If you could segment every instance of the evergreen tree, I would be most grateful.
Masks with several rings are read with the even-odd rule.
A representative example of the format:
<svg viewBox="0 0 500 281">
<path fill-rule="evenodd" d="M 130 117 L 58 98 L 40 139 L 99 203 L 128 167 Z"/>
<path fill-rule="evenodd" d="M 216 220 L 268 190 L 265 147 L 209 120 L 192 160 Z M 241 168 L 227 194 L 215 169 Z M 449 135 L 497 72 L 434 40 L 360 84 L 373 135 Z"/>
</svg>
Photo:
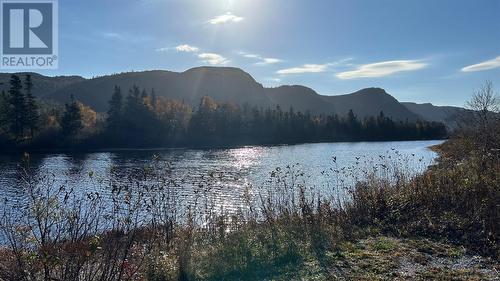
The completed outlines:
<svg viewBox="0 0 500 281">
<path fill-rule="evenodd" d="M 358 136 L 362 137 L 360 130 L 361 128 L 360 123 L 357 118 L 352 109 L 350 109 L 347 115 L 346 119 L 346 123 L 345 125 L 347 126 L 346 130 L 350 137 L 356 140 Z"/>
<path fill-rule="evenodd" d="M 81 115 L 80 108 L 77 102 L 75 101 L 73 96 L 71 96 L 71 100 L 70 104 L 65 104 L 65 110 L 62 117 L 61 122 L 62 131 L 64 136 L 69 137 L 74 137 L 78 134 L 79 130 L 83 128 L 82 120 Z"/>
<path fill-rule="evenodd" d="M 2 90 L 0 97 L 0 134 L 4 134 L 8 130 L 7 126 L 10 124 L 8 124 L 9 118 L 8 120 L 9 106 L 9 101 L 5 91 Z"/>
<path fill-rule="evenodd" d="M 151 90 L 151 104 L 153 108 L 156 108 L 157 102 L 157 96 L 153 87 Z"/>
<path fill-rule="evenodd" d="M 195 114 L 193 114 L 190 125 L 191 132 L 195 137 L 204 136 L 214 136 L 216 133 L 216 122 L 215 113 L 217 109 L 217 103 L 211 97 L 207 96 L 203 96 L 201 99 L 200 104 Z"/>
<path fill-rule="evenodd" d="M 129 126 L 135 126 L 137 122 L 141 122 L 140 118 L 144 109 L 144 104 L 142 99 L 140 95 L 139 89 L 137 86 L 133 86 L 133 88 L 129 90 L 129 94 L 126 98 L 125 105 L 125 112 L 124 117 L 129 124 L 126 125 L 133 129 Z M 140 123 L 138 126 L 140 127 Z"/>
<path fill-rule="evenodd" d="M 352 127 L 356 126 L 357 122 L 357 117 L 354 113 L 352 109 L 350 109 L 347 115 L 347 120 L 348 124 L 352 126 Z"/>
<path fill-rule="evenodd" d="M 144 99 L 143 97 L 144 93 L 141 94 L 139 87 L 135 86 L 130 90 L 125 102 L 123 120 L 126 131 L 126 136 L 128 144 L 136 144 L 153 143 L 162 132 L 155 114 L 149 106 L 148 108 L 147 100 L 148 98 L 147 93 Z"/>
<path fill-rule="evenodd" d="M 10 106 L 8 116 L 8 121 L 10 125 L 10 131 L 18 141 L 24 137 L 25 112 L 26 108 L 25 96 L 21 90 L 22 88 L 22 83 L 20 79 L 17 75 L 13 74 L 12 73 L 10 81 L 9 98 L 9 102 Z"/>
<path fill-rule="evenodd" d="M 108 111 L 108 117 L 107 121 L 108 127 L 111 131 L 115 131 L 120 129 L 121 128 L 123 108 L 123 96 L 121 92 L 121 89 L 117 86 L 115 86 L 114 92 L 110 101 L 109 102 L 110 107 Z"/>
<path fill-rule="evenodd" d="M 34 138 L 34 133 L 37 128 L 39 116 L 38 113 L 38 107 L 35 98 L 32 93 L 33 84 L 31 79 L 31 75 L 26 75 L 25 86 L 26 93 L 25 102 L 26 102 L 25 107 L 25 125 L 28 130 L 30 134 L 30 138 Z"/>
</svg>

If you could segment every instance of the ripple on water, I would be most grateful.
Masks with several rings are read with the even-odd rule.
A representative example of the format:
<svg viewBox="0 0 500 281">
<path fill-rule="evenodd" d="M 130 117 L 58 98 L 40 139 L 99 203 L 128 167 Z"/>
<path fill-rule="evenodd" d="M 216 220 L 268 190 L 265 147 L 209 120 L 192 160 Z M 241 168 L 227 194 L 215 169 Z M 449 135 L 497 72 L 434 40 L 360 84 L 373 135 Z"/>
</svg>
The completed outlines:
<svg viewBox="0 0 500 281">
<path fill-rule="evenodd" d="M 248 186 L 252 186 L 249 192 L 258 193 L 258 187 L 264 186 L 275 168 L 293 165 L 293 169 L 302 171 L 305 175 L 301 180 L 309 186 L 327 192 L 341 185 L 351 185 L 357 180 L 363 180 L 368 175 L 368 171 L 376 170 L 381 176 L 391 175 L 395 169 L 402 170 L 409 175 L 421 173 L 434 161 L 436 154 L 427 147 L 441 143 L 441 141 L 409 141 L 403 142 L 324 143 L 274 146 L 251 146 L 227 149 L 184 149 L 144 150 L 67 154 L 34 154 L 30 156 L 33 176 L 52 176 L 54 185 L 63 185 L 84 191 L 96 191 L 107 195 L 113 182 L 126 183 L 128 174 L 135 173 L 146 165 L 152 165 L 155 161 L 171 163 L 173 168 L 172 178 L 180 195 L 188 202 L 193 202 L 196 198 L 206 200 L 211 198 L 214 208 L 223 208 L 228 211 L 234 211 L 245 204 L 243 196 Z M 0 156 L 0 196 L 8 198 L 19 196 L 20 156 Z"/>
</svg>

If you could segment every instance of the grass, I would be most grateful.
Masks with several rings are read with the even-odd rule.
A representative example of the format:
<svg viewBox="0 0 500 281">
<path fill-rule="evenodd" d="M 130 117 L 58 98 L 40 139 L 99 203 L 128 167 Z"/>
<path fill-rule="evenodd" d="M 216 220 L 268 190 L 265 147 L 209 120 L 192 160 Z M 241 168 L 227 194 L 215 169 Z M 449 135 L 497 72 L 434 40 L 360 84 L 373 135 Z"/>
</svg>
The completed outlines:
<svg viewBox="0 0 500 281">
<path fill-rule="evenodd" d="M 335 279 L 354 280 L 374 280 L 405 279 L 427 280 L 431 278 L 449 280 L 492 280 L 498 276 L 499 263 L 485 257 L 476 259 L 472 256 L 466 255 L 460 246 L 432 241 L 427 239 L 404 239 L 385 236 L 376 236 L 358 240 L 351 242 L 347 241 L 341 242 L 333 249 L 326 250 L 325 254 L 321 259 L 306 247 L 300 252 L 301 258 L 299 263 L 291 262 L 286 266 L 282 265 L 274 265 L 252 268 L 252 271 L 226 271 L 222 270 L 217 273 L 213 270 L 214 263 L 207 267 L 202 263 L 197 263 L 196 279 L 205 280 L 331 280 Z M 210 252 L 206 252 L 195 260 L 202 260 L 215 262 Z"/>
</svg>

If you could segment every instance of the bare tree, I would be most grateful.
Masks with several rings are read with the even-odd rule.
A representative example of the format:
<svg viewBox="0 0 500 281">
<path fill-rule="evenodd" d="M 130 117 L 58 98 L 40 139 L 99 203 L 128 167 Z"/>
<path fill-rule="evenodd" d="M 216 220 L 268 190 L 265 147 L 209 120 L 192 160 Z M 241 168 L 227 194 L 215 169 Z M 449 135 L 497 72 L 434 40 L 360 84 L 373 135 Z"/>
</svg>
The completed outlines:
<svg viewBox="0 0 500 281">
<path fill-rule="evenodd" d="M 494 90 L 492 81 L 487 80 L 478 90 L 474 91 L 472 98 L 466 105 L 467 108 L 473 111 L 471 116 L 472 118 L 469 123 L 474 135 L 477 140 L 477 144 L 488 150 L 495 149 L 495 150 L 499 148 L 500 114 L 499 112 L 500 108 L 500 97 Z"/>
</svg>

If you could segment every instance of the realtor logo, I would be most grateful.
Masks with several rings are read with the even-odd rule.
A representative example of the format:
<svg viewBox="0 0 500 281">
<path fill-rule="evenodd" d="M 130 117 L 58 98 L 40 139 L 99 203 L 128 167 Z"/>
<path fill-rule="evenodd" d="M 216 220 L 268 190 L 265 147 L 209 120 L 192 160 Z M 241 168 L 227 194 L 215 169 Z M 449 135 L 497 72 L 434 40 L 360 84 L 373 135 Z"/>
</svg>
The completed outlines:
<svg viewBox="0 0 500 281">
<path fill-rule="evenodd" d="M 2 33 L 1 52 L 1 64 L 0 68 L 7 69 L 55 69 L 58 65 L 58 38 L 57 29 L 58 25 L 57 0 L 22 1 L 16 0 L 0 0 L 2 20 L 1 35 Z"/>
</svg>

